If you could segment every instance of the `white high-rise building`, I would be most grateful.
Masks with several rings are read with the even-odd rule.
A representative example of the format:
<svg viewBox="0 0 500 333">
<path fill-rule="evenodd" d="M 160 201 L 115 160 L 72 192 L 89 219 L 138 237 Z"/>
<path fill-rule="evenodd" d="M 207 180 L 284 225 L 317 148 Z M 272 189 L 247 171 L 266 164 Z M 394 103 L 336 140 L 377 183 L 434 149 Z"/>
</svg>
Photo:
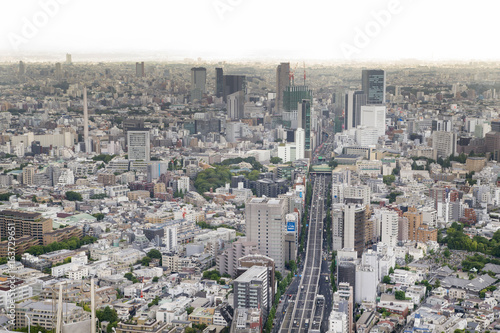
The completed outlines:
<svg viewBox="0 0 500 333">
<path fill-rule="evenodd" d="M 165 247 L 167 251 L 173 251 L 176 249 L 177 245 L 178 238 L 177 235 L 177 227 L 175 226 L 171 226 L 169 227 L 165 227 L 164 230 L 164 235 L 163 239 L 164 247 Z"/>
<path fill-rule="evenodd" d="M 177 181 L 177 189 L 180 193 L 181 190 L 184 194 L 190 191 L 190 178 L 186 176 L 182 176 L 184 177 L 180 177 Z"/>
<path fill-rule="evenodd" d="M 450 156 L 456 154 L 457 141 L 457 134 L 453 132 L 439 131 L 434 131 L 432 134 L 432 147 L 434 150 L 434 159 L 437 159 L 439 157 L 446 158 Z"/>
<path fill-rule="evenodd" d="M 386 107 L 382 105 L 365 105 L 361 107 L 361 121 L 360 125 L 368 127 L 373 127 L 377 128 L 378 134 L 379 137 L 385 135 L 386 123 Z"/>
<path fill-rule="evenodd" d="M 277 198 L 252 198 L 246 205 L 245 213 L 246 231 L 247 241 L 256 242 L 260 253 L 274 259 L 276 270 L 283 272 L 285 267 L 285 241 L 286 225 L 285 221 L 286 209 L 286 203 L 285 199 Z"/>
<path fill-rule="evenodd" d="M 228 115 L 231 120 L 240 120 L 244 118 L 244 106 L 245 96 L 243 91 L 238 91 L 234 93 L 227 96 L 227 109 Z"/>
<path fill-rule="evenodd" d="M 128 155 L 128 160 L 135 160 L 150 161 L 150 133 L 147 131 L 127 131 Z"/>
<path fill-rule="evenodd" d="M 296 159 L 304 159 L 305 155 L 305 132 L 303 128 L 297 128 L 295 132 L 296 153 Z"/>
<path fill-rule="evenodd" d="M 278 146 L 278 157 L 282 159 L 282 163 L 292 162 L 296 160 L 296 145 L 287 143 L 288 144 L 280 144 L 280 146 Z"/>
<path fill-rule="evenodd" d="M 383 211 L 381 214 L 381 242 L 389 246 L 394 247 L 397 245 L 398 240 L 399 220 L 399 216 L 397 212 L 391 211 Z"/>
<path fill-rule="evenodd" d="M 332 311 L 329 317 L 329 328 L 328 332 L 331 333 L 344 333 L 348 332 L 348 318 L 346 314 L 342 312 L 336 311 Z"/>
</svg>

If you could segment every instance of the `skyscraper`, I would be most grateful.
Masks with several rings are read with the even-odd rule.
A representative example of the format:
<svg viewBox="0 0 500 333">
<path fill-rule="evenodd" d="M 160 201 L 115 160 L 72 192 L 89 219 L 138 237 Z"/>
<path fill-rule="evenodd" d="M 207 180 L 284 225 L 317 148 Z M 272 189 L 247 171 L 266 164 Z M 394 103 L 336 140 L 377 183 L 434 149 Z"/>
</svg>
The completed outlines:
<svg viewBox="0 0 500 333">
<path fill-rule="evenodd" d="M 71 54 L 66 54 L 66 64 L 72 64 L 72 58 Z"/>
<path fill-rule="evenodd" d="M 385 135 L 386 125 L 386 107 L 383 105 L 366 105 L 361 107 L 361 120 L 360 125 L 368 127 L 373 127 L 377 129 L 377 133 L 379 137 Z"/>
<path fill-rule="evenodd" d="M 299 104 L 298 121 L 298 128 L 303 128 L 305 137 L 304 142 L 304 148 L 305 154 L 306 159 L 311 157 L 311 151 L 312 147 L 311 142 L 311 109 L 310 100 L 305 99 Z"/>
<path fill-rule="evenodd" d="M 56 79 L 60 80 L 61 78 L 62 80 L 62 67 L 61 63 L 56 63 L 55 66 L 55 75 Z"/>
<path fill-rule="evenodd" d="M 282 117 L 284 126 L 290 128 L 298 128 L 298 112 L 299 108 L 298 105 L 305 99 L 312 100 L 312 91 L 306 86 L 286 86 L 283 95 L 283 110 Z"/>
<path fill-rule="evenodd" d="M 284 272 L 285 246 L 285 241 L 286 225 L 285 221 L 286 209 L 285 199 L 269 198 L 261 197 L 263 198 L 254 198 L 249 201 L 246 206 L 245 213 L 246 229 L 247 241 L 252 241 L 257 242 L 260 253 L 274 259 L 276 270 Z"/>
<path fill-rule="evenodd" d="M 22 61 L 20 61 L 19 64 L 19 73 L 18 71 L 19 76 L 21 76 L 25 75 L 26 67 L 25 63 Z"/>
<path fill-rule="evenodd" d="M 216 68 L 216 97 L 221 98 L 219 97 L 223 97 L 224 92 L 223 83 L 223 68 Z"/>
<path fill-rule="evenodd" d="M 139 77 L 144 77 L 145 75 L 145 69 L 144 62 L 136 62 L 136 76 Z"/>
<path fill-rule="evenodd" d="M 283 101 L 284 91 L 286 87 L 290 85 L 289 75 L 290 71 L 290 63 L 282 63 L 277 66 L 276 75 L 276 103 L 275 107 L 276 113 L 280 113 L 283 109 Z"/>
<path fill-rule="evenodd" d="M 195 67 L 191 69 L 191 102 L 196 100 L 201 101 L 201 100 L 206 92 L 206 68 L 202 67 Z"/>
<path fill-rule="evenodd" d="M 149 131 L 127 131 L 128 155 L 128 160 L 135 160 L 150 161 L 150 135 Z"/>
<path fill-rule="evenodd" d="M 83 104 L 84 122 L 83 127 L 84 125 L 84 139 L 85 151 L 86 153 L 90 153 L 92 149 L 91 148 L 89 136 L 88 113 L 87 92 L 86 87 L 84 87 L 83 94 Z"/>
<path fill-rule="evenodd" d="M 385 104 L 385 96 L 386 88 L 385 71 L 383 70 L 362 70 L 362 88 L 363 92 L 367 95 L 367 104 Z"/>
<path fill-rule="evenodd" d="M 354 204 L 340 204 L 332 210 L 332 220 L 333 250 L 350 249 L 354 249 L 357 253 L 359 257 L 362 255 L 365 245 L 365 209 L 363 206 Z"/>
<path fill-rule="evenodd" d="M 298 128 L 295 132 L 296 156 L 296 159 L 301 159 L 305 158 L 305 133 L 304 129 L 300 128 Z"/>
<path fill-rule="evenodd" d="M 234 93 L 238 91 L 243 91 L 244 95 L 246 92 L 246 79 L 245 75 L 223 75 L 223 94 L 224 102 L 227 102 L 227 96 Z"/>
<path fill-rule="evenodd" d="M 239 120 L 244 118 L 244 101 L 245 97 L 243 91 L 238 91 L 234 93 L 227 96 L 227 109 L 228 115 L 231 120 Z"/>
<path fill-rule="evenodd" d="M 345 96 L 345 102 L 344 125 L 344 129 L 347 130 L 355 128 L 361 124 L 361 107 L 366 105 L 366 101 L 367 95 L 362 91 L 348 91 Z"/>
<path fill-rule="evenodd" d="M 397 212 L 393 211 L 383 211 L 381 215 L 381 242 L 389 246 L 396 247 L 398 240 L 399 220 L 399 216 Z"/>
</svg>

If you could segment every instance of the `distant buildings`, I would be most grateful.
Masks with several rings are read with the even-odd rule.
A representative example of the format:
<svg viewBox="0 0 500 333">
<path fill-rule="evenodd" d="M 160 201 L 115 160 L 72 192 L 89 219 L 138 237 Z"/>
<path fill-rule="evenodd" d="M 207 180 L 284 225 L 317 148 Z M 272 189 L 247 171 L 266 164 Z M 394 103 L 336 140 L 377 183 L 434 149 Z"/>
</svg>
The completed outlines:
<svg viewBox="0 0 500 333">
<path fill-rule="evenodd" d="M 276 73 L 276 100 L 275 109 L 278 114 L 283 110 L 284 90 L 285 92 L 286 87 L 290 85 L 290 77 L 289 79 L 290 71 L 290 63 L 282 63 L 277 66 Z"/>
</svg>

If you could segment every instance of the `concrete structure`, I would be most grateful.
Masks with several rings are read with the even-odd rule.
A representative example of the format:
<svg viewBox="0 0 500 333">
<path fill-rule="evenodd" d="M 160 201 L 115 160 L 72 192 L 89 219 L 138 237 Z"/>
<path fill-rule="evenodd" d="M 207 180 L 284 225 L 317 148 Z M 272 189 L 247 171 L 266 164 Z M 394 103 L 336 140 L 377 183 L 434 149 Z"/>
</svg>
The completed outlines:
<svg viewBox="0 0 500 333">
<path fill-rule="evenodd" d="M 286 226 L 285 221 L 286 207 L 284 199 L 268 198 L 252 198 L 246 205 L 246 235 L 248 241 L 256 242 L 258 245 L 259 252 L 271 258 L 275 261 L 276 269 L 281 272 L 284 272 L 285 246 L 285 240 Z"/>
<path fill-rule="evenodd" d="M 127 134 L 128 156 L 129 161 L 139 160 L 142 161 L 150 161 L 150 135 L 149 131 L 128 131 Z"/>
<path fill-rule="evenodd" d="M 273 295 L 269 295 L 268 276 L 268 271 L 267 267 L 257 266 L 253 266 L 240 276 L 233 281 L 234 289 L 234 301 L 233 308 L 261 308 L 266 315 L 266 317 L 269 310 L 270 301 L 272 300 Z"/>
</svg>

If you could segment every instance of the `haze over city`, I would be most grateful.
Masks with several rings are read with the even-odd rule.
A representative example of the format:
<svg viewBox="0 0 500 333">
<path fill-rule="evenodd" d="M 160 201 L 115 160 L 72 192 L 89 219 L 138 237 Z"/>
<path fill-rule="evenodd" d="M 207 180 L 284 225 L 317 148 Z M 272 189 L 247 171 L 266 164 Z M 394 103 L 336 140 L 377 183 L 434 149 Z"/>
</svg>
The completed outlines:
<svg viewBox="0 0 500 333">
<path fill-rule="evenodd" d="M 482 0 L 465 4 L 450 1 L 408 0 L 319 1 L 207 0 L 179 1 L 7 0 L 0 2 L 0 198 L 0 326 L 2 332 L 81 333 L 500 333 L 500 49 L 496 40 L 499 3 Z"/>
</svg>

